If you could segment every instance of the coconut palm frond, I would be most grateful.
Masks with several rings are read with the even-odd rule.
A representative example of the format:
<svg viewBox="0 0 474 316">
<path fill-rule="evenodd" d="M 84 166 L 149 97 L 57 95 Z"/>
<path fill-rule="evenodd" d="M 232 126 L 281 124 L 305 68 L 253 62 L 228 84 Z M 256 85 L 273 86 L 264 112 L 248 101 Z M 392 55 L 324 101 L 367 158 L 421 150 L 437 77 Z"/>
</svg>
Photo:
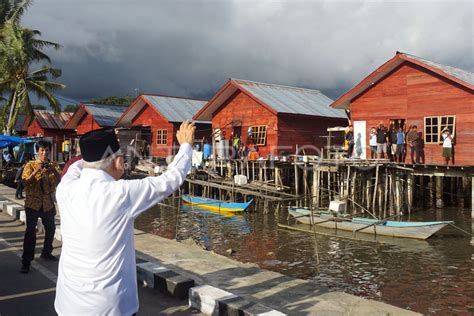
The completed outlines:
<svg viewBox="0 0 474 316">
<path fill-rule="evenodd" d="M 57 113 L 59 113 L 61 109 L 60 108 L 60 104 L 56 97 L 52 94 L 49 86 L 33 81 L 29 81 L 31 82 L 28 82 L 29 87 L 40 99 L 45 97 L 48 101 L 53 110 Z"/>
<path fill-rule="evenodd" d="M 14 0 L 13 5 L 10 11 L 10 13 L 7 19 L 11 21 L 15 24 L 19 24 L 20 21 L 23 15 L 27 8 L 31 5 L 32 1 L 30 0 Z"/>
<path fill-rule="evenodd" d="M 63 47 L 59 44 L 54 42 L 43 40 L 35 39 L 33 43 L 34 47 L 38 49 L 51 48 L 57 50 Z"/>
</svg>

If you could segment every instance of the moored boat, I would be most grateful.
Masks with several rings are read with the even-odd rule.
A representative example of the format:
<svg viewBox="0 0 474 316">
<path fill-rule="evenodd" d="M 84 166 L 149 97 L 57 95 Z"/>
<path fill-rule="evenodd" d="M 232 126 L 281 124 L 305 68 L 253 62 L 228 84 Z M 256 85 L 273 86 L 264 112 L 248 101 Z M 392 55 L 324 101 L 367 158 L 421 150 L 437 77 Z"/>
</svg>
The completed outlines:
<svg viewBox="0 0 474 316">
<path fill-rule="evenodd" d="M 182 200 L 187 203 L 193 205 L 197 206 L 201 208 L 207 209 L 220 212 L 229 212 L 233 213 L 238 212 L 243 212 L 252 204 L 253 200 L 244 203 L 232 202 L 227 202 L 209 198 L 198 197 L 194 196 L 186 195 L 182 195 Z"/>
<path fill-rule="evenodd" d="M 328 212 L 320 211 L 313 211 L 306 209 L 290 207 L 288 211 L 291 216 L 301 223 L 310 225 L 314 223 L 314 225 L 329 228 L 348 231 L 358 232 L 368 234 L 374 234 L 386 236 L 419 239 L 426 239 L 428 238 L 446 226 L 454 223 L 451 221 L 440 221 L 424 222 L 383 220 L 363 218 L 337 217 Z"/>
</svg>

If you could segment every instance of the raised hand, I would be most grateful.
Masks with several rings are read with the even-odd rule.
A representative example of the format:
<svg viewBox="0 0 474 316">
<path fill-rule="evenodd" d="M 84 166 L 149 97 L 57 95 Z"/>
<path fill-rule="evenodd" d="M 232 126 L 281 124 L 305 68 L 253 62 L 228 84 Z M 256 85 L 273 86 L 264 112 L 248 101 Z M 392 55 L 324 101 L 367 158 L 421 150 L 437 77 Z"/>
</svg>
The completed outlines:
<svg viewBox="0 0 474 316">
<path fill-rule="evenodd" d="M 187 143 L 191 145 L 192 146 L 194 142 L 195 129 L 194 122 L 185 121 L 181 124 L 180 128 L 177 133 L 177 139 L 180 145 Z"/>
</svg>

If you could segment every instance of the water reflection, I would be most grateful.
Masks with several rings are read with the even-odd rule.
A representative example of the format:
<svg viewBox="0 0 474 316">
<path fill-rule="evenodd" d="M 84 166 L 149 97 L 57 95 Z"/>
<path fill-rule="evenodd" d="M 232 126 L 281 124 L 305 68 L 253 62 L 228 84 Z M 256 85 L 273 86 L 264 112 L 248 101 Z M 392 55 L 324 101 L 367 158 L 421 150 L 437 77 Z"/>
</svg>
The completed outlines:
<svg viewBox="0 0 474 316">
<path fill-rule="evenodd" d="M 247 213 L 240 216 L 224 216 L 194 207 L 182 206 L 177 222 L 177 210 L 164 207 L 157 207 L 145 213 L 136 220 L 137 228 L 169 238 L 175 238 L 175 229 L 178 222 L 178 239 L 193 239 L 205 248 L 227 256 L 226 250 L 230 248 L 236 252 L 231 256 L 239 261 L 257 263 L 260 267 L 296 277 L 312 280 L 322 287 L 335 291 L 341 291 L 385 302 L 426 314 L 454 314 L 474 312 L 474 276 L 472 272 L 472 248 L 469 238 L 455 236 L 448 230 L 445 236 L 432 238 L 426 241 L 378 237 L 375 243 L 372 235 L 360 234 L 356 238 L 368 239 L 364 241 L 348 240 L 336 237 L 316 236 L 307 233 L 278 229 L 277 223 L 288 223 L 287 214 L 283 209 L 278 215 L 259 212 Z M 436 210 L 429 210 L 411 216 L 410 220 L 454 220 L 456 224 L 471 233 L 471 219 L 469 210 L 446 209 L 442 211 Z M 316 248 L 319 254 L 320 266 L 316 265 Z"/>
</svg>

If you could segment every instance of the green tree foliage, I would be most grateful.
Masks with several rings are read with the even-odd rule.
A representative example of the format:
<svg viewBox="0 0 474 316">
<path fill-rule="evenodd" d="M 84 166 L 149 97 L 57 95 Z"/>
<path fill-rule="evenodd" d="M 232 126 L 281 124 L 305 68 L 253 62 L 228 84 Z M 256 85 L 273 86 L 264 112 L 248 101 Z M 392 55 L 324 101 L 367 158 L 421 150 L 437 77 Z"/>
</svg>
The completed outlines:
<svg viewBox="0 0 474 316">
<path fill-rule="evenodd" d="M 112 96 L 104 98 L 92 99 L 87 103 L 98 104 L 119 105 L 130 105 L 135 99 L 135 97 L 126 95 L 127 96 Z"/>
<path fill-rule="evenodd" d="M 75 112 L 79 106 L 79 105 L 70 104 L 66 106 L 63 110 L 65 112 Z"/>
<path fill-rule="evenodd" d="M 39 62 L 51 63 L 50 59 L 42 50 L 49 47 L 56 49 L 60 48 L 59 44 L 39 39 L 41 32 L 20 26 L 21 18 L 25 11 L 31 4 L 31 0 L 0 0 L 0 93 L 9 97 L 3 109 L 4 127 L 5 134 L 9 135 L 16 121 L 17 114 L 22 112 L 32 115 L 34 109 L 30 102 L 29 93 L 35 93 L 39 99 L 46 99 L 54 111 L 60 112 L 60 102 L 54 97 L 54 92 L 65 87 L 65 85 L 50 81 L 61 76 L 61 70 L 45 64 L 38 69 L 31 71 L 30 66 Z"/>
</svg>

